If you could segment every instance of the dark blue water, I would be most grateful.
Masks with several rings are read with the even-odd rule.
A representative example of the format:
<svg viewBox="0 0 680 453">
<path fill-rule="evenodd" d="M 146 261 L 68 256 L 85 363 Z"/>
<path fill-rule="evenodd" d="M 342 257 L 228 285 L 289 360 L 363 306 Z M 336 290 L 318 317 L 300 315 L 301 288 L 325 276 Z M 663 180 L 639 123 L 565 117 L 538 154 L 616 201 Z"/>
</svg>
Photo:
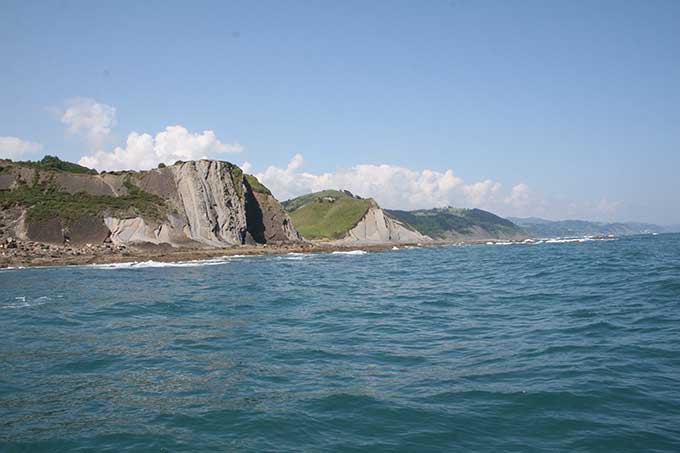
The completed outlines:
<svg viewBox="0 0 680 453">
<path fill-rule="evenodd" d="M 680 451 L 680 235 L 660 235 L 578 243 L 497 246 L 483 245 L 395 250 L 361 255 L 330 254 L 240 258 L 172 267 L 80 267 L 0 271 L 0 451 L 278 451 Z"/>
</svg>

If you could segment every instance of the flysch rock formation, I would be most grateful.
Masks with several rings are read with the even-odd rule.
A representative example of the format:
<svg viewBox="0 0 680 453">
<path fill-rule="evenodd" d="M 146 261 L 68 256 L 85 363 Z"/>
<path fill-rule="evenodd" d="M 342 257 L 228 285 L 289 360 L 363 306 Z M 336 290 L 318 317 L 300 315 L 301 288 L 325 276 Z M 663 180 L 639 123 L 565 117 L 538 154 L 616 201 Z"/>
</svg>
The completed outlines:
<svg viewBox="0 0 680 453">
<path fill-rule="evenodd" d="M 340 244 L 370 244 L 399 243 L 422 243 L 431 241 L 432 239 L 418 232 L 399 221 L 389 216 L 376 204 L 372 204 L 357 225 L 350 229 L 345 237 L 339 240 L 332 242 Z"/>
<path fill-rule="evenodd" d="M 39 170 L 19 165 L 6 167 L 0 174 L 0 190 L 10 190 L 21 184 L 48 183 L 58 191 L 73 194 L 81 193 L 119 197 L 127 195 L 135 188 L 161 199 L 160 215 L 149 215 L 133 211 L 105 210 L 96 216 L 88 215 L 71 221 L 66 225 L 59 216 L 30 221 L 30 205 L 18 210 L 12 222 L 7 221 L 19 239 L 56 243 L 67 241 L 72 243 L 106 241 L 116 244 L 168 244 L 175 247 L 222 247 L 249 243 L 288 242 L 301 240 L 288 216 L 271 194 L 256 192 L 248 183 L 240 168 L 227 162 L 212 160 L 179 162 L 166 167 L 140 172 L 119 172 L 88 175 Z"/>
</svg>

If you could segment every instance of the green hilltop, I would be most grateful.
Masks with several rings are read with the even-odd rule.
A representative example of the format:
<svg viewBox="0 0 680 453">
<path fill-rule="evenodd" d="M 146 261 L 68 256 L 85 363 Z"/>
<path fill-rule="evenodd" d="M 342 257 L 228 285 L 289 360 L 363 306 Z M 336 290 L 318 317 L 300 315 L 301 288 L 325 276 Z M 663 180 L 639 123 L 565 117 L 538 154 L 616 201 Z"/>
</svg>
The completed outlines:
<svg viewBox="0 0 680 453">
<path fill-rule="evenodd" d="M 306 239 L 337 239 L 342 237 L 362 219 L 373 202 L 371 199 L 365 199 L 357 197 L 346 191 L 330 190 L 324 190 L 285 201 L 281 204 L 288 213 L 299 233 Z"/>
</svg>

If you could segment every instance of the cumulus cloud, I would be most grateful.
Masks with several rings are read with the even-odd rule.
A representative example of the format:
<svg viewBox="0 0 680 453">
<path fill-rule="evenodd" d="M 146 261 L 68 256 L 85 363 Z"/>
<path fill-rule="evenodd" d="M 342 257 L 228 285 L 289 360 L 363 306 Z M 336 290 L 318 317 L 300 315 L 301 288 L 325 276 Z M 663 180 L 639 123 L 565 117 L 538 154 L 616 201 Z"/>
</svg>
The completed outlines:
<svg viewBox="0 0 680 453">
<path fill-rule="evenodd" d="M 511 192 L 508 197 L 504 200 L 509 204 L 515 207 L 523 207 L 527 205 L 531 202 L 531 194 L 528 185 L 521 183 L 516 185 L 512 188 Z"/>
<path fill-rule="evenodd" d="M 115 124 L 116 109 L 109 105 L 95 101 L 94 99 L 78 97 L 68 100 L 65 108 L 61 113 L 60 121 L 67 127 L 67 132 L 73 135 L 85 137 L 89 144 L 96 146 L 100 146 L 104 144 L 111 133 L 112 128 Z"/>
<path fill-rule="evenodd" d="M 42 145 L 40 144 L 24 140 L 17 137 L 7 136 L 0 136 L 0 158 L 13 159 L 17 159 L 29 154 L 37 152 L 42 149 Z"/>
<path fill-rule="evenodd" d="M 374 198 L 383 206 L 389 208 L 412 209 L 438 207 L 450 205 L 457 206 L 493 208 L 504 201 L 501 183 L 490 180 L 467 184 L 450 169 L 439 171 L 429 169 L 421 170 L 414 170 L 404 167 L 385 164 L 381 165 L 359 165 L 332 173 L 313 174 L 299 170 L 305 164 L 302 154 L 296 154 L 285 168 L 270 166 L 256 175 L 258 179 L 268 186 L 279 199 L 286 199 L 306 193 L 327 189 L 346 189 L 361 196 Z"/>
<path fill-rule="evenodd" d="M 226 144 L 221 142 L 212 130 L 207 130 L 200 133 L 192 133 L 182 126 L 176 125 L 168 127 L 154 136 L 147 133 L 141 133 L 133 132 L 129 134 L 124 147 L 116 147 L 111 152 L 99 151 L 92 155 L 82 157 L 79 161 L 80 165 L 101 170 L 115 170 L 132 169 L 137 170 L 153 168 L 159 163 L 171 164 L 178 160 L 193 160 L 213 157 L 217 154 L 239 152 L 244 148 L 238 144 Z"/>
</svg>

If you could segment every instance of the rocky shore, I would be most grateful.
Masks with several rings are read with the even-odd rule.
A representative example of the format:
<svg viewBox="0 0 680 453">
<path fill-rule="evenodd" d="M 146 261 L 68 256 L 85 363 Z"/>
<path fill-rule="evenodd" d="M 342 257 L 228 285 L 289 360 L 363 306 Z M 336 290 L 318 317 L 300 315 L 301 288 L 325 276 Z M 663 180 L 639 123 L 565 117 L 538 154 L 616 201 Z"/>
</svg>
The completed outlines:
<svg viewBox="0 0 680 453">
<path fill-rule="evenodd" d="M 609 241 L 617 239 L 610 237 L 600 237 L 561 239 L 528 239 L 521 241 L 487 240 L 433 241 L 425 243 L 405 243 L 396 245 L 392 243 L 372 244 L 343 244 L 336 242 L 306 241 L 286 243 L 246 245 L 217 248 L 176 248 L 169 245 L 144 244 L 125 246 L 108 243 L 98 244 L 86 244 L 82 246 L 48 244 L 0 237 L 0 268 L 34 267 L 143 262 L 147 261 L 178 262 L 209 259 L 219 257 L 239 255 L 272 255 L 292 253 L 324 253 L 360 250 L 368 252 L 376 252 L 411 246 L 423 247 L 442 246 L 456 244 L 498 244 L 502 245 L 517 244 L 598 241 Z"/>
<path fill-rule="evenodd" d="M 17 240 L 13 238 L 6 238 L 0 244 L 0 268 L 19 267 L 54 266 L 152 261 L 173 262 L 207 259 L 217 257 L 239 255 L 267 255 L 291 253 L 323 253 L 353 250 L 376 251 L 391 249 L 395 244 L 366 245 L 356 246 L 306 242 L 236 246 L 221 248 L 175 248 L 164 245 L 119 246 L 111 244 L 87 244 L 83 246 L 57 245 Z"/>
</svg>

